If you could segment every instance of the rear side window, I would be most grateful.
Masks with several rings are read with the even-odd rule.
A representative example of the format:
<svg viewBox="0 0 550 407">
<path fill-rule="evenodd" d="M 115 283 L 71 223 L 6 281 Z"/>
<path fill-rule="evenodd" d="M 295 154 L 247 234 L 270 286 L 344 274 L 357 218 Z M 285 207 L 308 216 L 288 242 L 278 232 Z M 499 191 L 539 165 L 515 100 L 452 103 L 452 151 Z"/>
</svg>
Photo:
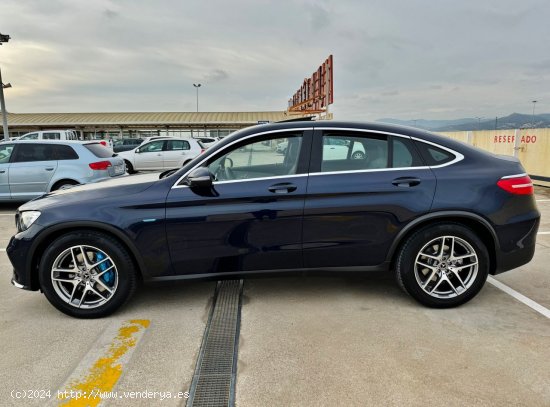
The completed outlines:
<svg viewBox="0 0 550 407">
<path fill-rule="evenodd" d="M 370 169 L 379 169 L 388 168 L 388 140 L 386 136 L 360 133 L 324 133 L 323 138 L 321 168 L 321 172 L 346 171 Z"/>
<path fill-rule="evenodd" d="M 22 162 L 45 161 L 50 161 L 55 160 L 53 149 L 54 145 L 40 144 L 36 144 L 18 144 L 16 147 L 13 162 Z"/>
<path fill-rule="evenodd" d="M 58 160 L 70 160 L 79 159 L 78 155 L 71 146 L 65 145 L 52 145 L 52 148 L 54 153 L 54 157 Z"/>
<path fill-rule="evenodd" d="M 447 151 L 432 145 L 426 143 L 420 142 L 416 142 L 416 145 L 420 151 L 423 158 L 427 165 L 431 166 L 435 166 L 444 164 L 449 162 L 455 159 L 455 155 Z"/>
<path fill-rule="evenodd" d="M 88 150 L 94 155 L 99 158 L 109 158 L 113 156 L 113 153 L 107 148 L 99 143 L 88 143 L 90 144 L 85 144 L 84 147 Z"/>
<path fill-rule="evenodd" d="M 167 142 L 167 149 L 168 151 L 175 150 L 188 150 L 190 149 L 190 145 L 188 141 L 184 140 L 171 140 Z"/>
<path fill-rule="evenodd" d="M 60 137 L 60 133 L 56 132 L 44 132 L 42 138 L 45 140 L 60 140 L 61 136 Z"/>
<path fill-rule="evenodd" d="M 417 151 L 412 140 L 407 138 L 397 137 L 393 136 L 393 140 L 392 167 L 395 168 L 416 167 L 424 165 L 422 160 Z"/>
</svg>

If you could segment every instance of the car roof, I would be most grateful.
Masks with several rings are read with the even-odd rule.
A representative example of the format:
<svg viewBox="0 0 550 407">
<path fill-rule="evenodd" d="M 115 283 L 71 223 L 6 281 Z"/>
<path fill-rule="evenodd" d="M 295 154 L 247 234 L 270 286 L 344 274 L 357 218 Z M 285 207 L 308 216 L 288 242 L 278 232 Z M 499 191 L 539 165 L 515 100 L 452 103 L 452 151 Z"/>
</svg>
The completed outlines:
<svg viewBox="0 0 550 407">
<path fill-rule="evenodd" d="M 17 140 L 9 141 L 9 143 L 16 144 L 53 144 L 74 145 L 100 144 L 100 140 L 90 140 L 86 141 L 74 140 L 49 140 Z"/>
</svg>

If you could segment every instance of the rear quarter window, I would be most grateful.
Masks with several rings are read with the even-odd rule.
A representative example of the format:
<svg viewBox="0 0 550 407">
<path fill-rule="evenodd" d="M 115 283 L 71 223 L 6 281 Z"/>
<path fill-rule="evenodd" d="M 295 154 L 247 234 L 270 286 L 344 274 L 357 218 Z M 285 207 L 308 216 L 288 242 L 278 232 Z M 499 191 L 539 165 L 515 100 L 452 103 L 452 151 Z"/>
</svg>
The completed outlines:
<svg viewBox="0 0 550 407">
<path fill-rule="evenodd" d="M 113 153 L 107 148 L 99 143 L 88 143 L 90 144 L 85 144 L 84 147 L 88 150 L 94 155 L 99 158 L 109 158 L 113 156 Z"/>
<path fill-rule="evenodd" d="M 72 160 L 79 159 L 78 155 L 71 146 L 65 145 L 54 145 L 52 146 L 54 153 L 54 157 L 58 160 Z"/>
<path fill-rule="evenodd" d="M 435 166 L 444 164 L 452 161 L 457 157 L 449 151 L 444 150 L 440 148 L 426 143 L 417 141 L 416 145 L 420 152 L 424 160 L 428 166 Z"/>
</svg>

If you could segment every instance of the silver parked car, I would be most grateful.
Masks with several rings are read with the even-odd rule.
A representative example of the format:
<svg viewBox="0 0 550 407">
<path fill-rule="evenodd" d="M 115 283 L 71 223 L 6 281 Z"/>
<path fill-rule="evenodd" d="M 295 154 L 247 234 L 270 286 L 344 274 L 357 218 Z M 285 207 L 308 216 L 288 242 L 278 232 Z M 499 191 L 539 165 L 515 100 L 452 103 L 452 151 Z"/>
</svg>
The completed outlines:
<svg viewBox="0 0 550 407">
<path fill-rule="evenodd" d="M 100 180 L 125 174 L 124 161 L 111 151 L 97 142 L 63 141 L 19 141 L 0 143 L 0 201 L 25 201 L 42 195 L 48 192 L 74 185 L 95 182 Z"/>
</svg>

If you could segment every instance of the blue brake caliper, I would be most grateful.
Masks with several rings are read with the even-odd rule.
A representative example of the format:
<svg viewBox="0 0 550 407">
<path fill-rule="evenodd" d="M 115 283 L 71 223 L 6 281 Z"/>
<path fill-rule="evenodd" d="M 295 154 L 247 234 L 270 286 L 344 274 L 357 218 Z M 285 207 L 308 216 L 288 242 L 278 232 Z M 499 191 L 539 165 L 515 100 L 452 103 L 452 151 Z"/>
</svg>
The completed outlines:
<svg viewBox="0 0 550 407">
<path fill-rule="evenodd" d="M 100 278 L 106 285 L 111 286 L 114 282 L 114 277 L 115 275 L 113 270 L 110 270 L 102 275 Z M 111 265 L 110 261 L 106 261 L 102 263 L 98 266 L 98 267 L 100 271 L 101 272 L 105 271 Z M 103 253 L 97 252 L 96 255 L 96 262 L 98 262 L 106 258 L 106 257 Z"/>
</svg>

